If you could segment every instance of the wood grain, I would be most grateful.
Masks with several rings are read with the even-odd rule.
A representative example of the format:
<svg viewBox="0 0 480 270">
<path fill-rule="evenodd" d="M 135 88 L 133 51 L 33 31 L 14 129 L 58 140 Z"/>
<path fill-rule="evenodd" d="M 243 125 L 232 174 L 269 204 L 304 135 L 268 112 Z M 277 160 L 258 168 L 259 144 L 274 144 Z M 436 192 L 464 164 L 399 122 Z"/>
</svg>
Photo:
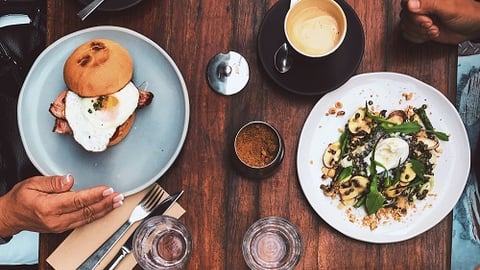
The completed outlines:
<svg viewBox="0 0 480 270">
<path fill-rule="evenodd" d="M 97 25 L 115 25 L 127 27 L 143 34 L 155 41 L 170 54 L 183 74 L 188 88 L 191 113 L 189 131 L 182 151 L 175 163 L 159 182 L 169 191 L 184 189 L 185 193 L 180 202 L 188 211 L 182 219 L 193 233 L 194 251 L 187 269 L 247 269 L 242 257 L 241 244 L 244 232 L 256 219 L 272 215 L 285 217 L 297 226 L 302 236 L 305 248 L 298 269 L 450 269 L 451 215 L 427 232 L 413 239 L 398 243 L 378 245 L 361 242 L 348 238 L 329 226 L 313 211 L 300 188 L 296 172 L 296 153 L 298 140 L 303 123 L 319 97 L 298 96 L 285 91 L 273 83 L 262 69 L 256 52 L 256 36 L 264 15 L 276 0 L 182 0 L 146 0 L 129 10 L 113 13 L 96 12 L 83 23 L 74 15 L 82 6 L 74 0 L 48 0 L 48 17 L 47 30 L 49 43 L 77 30 Z M 365 30 L 366 44 L 364 57 L 357 72 L 394 71 L 411 75 L 437 88 L 453 101 L 456 89 L 456 47 L 433 44 L 414 45 L 403 40 L 398 30 L 400 1 L 347 0 L 359 16 Z M 275 126 L 284 137 L 286 149 L 285 158 L 279 171 L 273 177 L 260 181 L 248 180 L 238 175 L 231 165 L 230 152 L 236 130 L 249 120 L 264 120 Z M 237 95 L 227 97 L 216 94 L 209 88 L 206 78 L 207 63 L 216 53 L 234 50 L 245 56 L 250 66 L 250 79 L 246 88 Z M 42 234 L 40 244 L 40 269 L 52 269 L 43 261 L 66 235 Z"/>
</svg>

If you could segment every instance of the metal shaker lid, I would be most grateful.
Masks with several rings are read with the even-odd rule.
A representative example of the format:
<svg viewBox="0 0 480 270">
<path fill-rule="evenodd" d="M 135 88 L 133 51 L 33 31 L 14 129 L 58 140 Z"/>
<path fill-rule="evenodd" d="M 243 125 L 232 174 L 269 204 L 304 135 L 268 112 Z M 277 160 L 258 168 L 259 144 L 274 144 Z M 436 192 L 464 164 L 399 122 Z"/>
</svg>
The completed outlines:
<svg viewBox="0 0 480 270">
<path fill-rule="evenodd" d="M 209 62 L 207 70 L 207 75 L 209 84 L 214 91 L 222 95 L 232 95 L 241 91 L 246 85 L 249 79 L 249 68 L 246 59 L 238 53 L 230 50 L 227 54 L 220 53 L 213 57 Z"/>
</svg>

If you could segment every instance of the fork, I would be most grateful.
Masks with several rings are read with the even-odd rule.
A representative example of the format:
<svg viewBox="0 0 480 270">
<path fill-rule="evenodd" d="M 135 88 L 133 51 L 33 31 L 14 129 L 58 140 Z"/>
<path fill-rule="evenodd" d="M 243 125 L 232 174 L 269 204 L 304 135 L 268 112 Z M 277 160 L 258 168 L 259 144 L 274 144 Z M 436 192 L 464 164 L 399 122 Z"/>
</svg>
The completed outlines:
<svg viewBox="0 0 480 270">
<path fill-rule="evenodd" d="M 158 184 L 154 184 L 153 188 L 149 191 L 134 209 L 131 214 L 128 220 L 109 238 L 91 255 L 76 269 L 79 270 L 91 270 L 95 269 L 102 260 L 115 244 L 134 223 L 143 219 L 151 212 L 152 212 L 159 203 L 164 193 L 164 191 Z"/>
<path fill-rule="evenodd" d="M 86 19 L 94 10 L 104 2 L 104 0 L 94 0 L 77 13 L 77 15 L 82 21 Z"/>
</svg>

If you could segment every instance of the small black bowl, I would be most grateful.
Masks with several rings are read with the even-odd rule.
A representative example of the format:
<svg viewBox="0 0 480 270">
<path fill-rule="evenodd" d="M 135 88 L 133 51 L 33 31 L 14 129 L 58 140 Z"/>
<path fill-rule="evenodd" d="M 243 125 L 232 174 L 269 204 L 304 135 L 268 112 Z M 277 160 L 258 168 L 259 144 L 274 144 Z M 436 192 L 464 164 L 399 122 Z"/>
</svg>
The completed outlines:
<svg viewBox="0 0 480 270">
<path fill-rule="evenodd" d="M 282 161 L 284 156 L 284 143 L 278 131 L 271 125 L 263 121 L 251 121 L 240 128 L 235 137 L 233 145 L 233 161 L 235 166 L 241 174 L 249 178 L 260 179 L 271 176 L 278 168 Z"/>
</svg>

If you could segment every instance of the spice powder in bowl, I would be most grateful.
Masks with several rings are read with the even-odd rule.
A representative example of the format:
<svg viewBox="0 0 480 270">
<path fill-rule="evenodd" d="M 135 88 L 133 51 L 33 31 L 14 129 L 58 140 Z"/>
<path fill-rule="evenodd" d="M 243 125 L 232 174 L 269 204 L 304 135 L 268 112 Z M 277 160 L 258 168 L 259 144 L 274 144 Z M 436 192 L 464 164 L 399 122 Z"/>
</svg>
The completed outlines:
<svg viewBox="0 0 480 270">
<path fill-rule="evenodd" d="M 247 176 L 254 178 L 263 178 L 271 175 L 281 162 L 283 158 L 284 151 L 283 146 L 283 142 L 277 130 L 267 123 L 260 121 L 253 121 L 243 126 L 236 135 L 234 145 L 236 163 L 238 168 Z"/>
</svg>

